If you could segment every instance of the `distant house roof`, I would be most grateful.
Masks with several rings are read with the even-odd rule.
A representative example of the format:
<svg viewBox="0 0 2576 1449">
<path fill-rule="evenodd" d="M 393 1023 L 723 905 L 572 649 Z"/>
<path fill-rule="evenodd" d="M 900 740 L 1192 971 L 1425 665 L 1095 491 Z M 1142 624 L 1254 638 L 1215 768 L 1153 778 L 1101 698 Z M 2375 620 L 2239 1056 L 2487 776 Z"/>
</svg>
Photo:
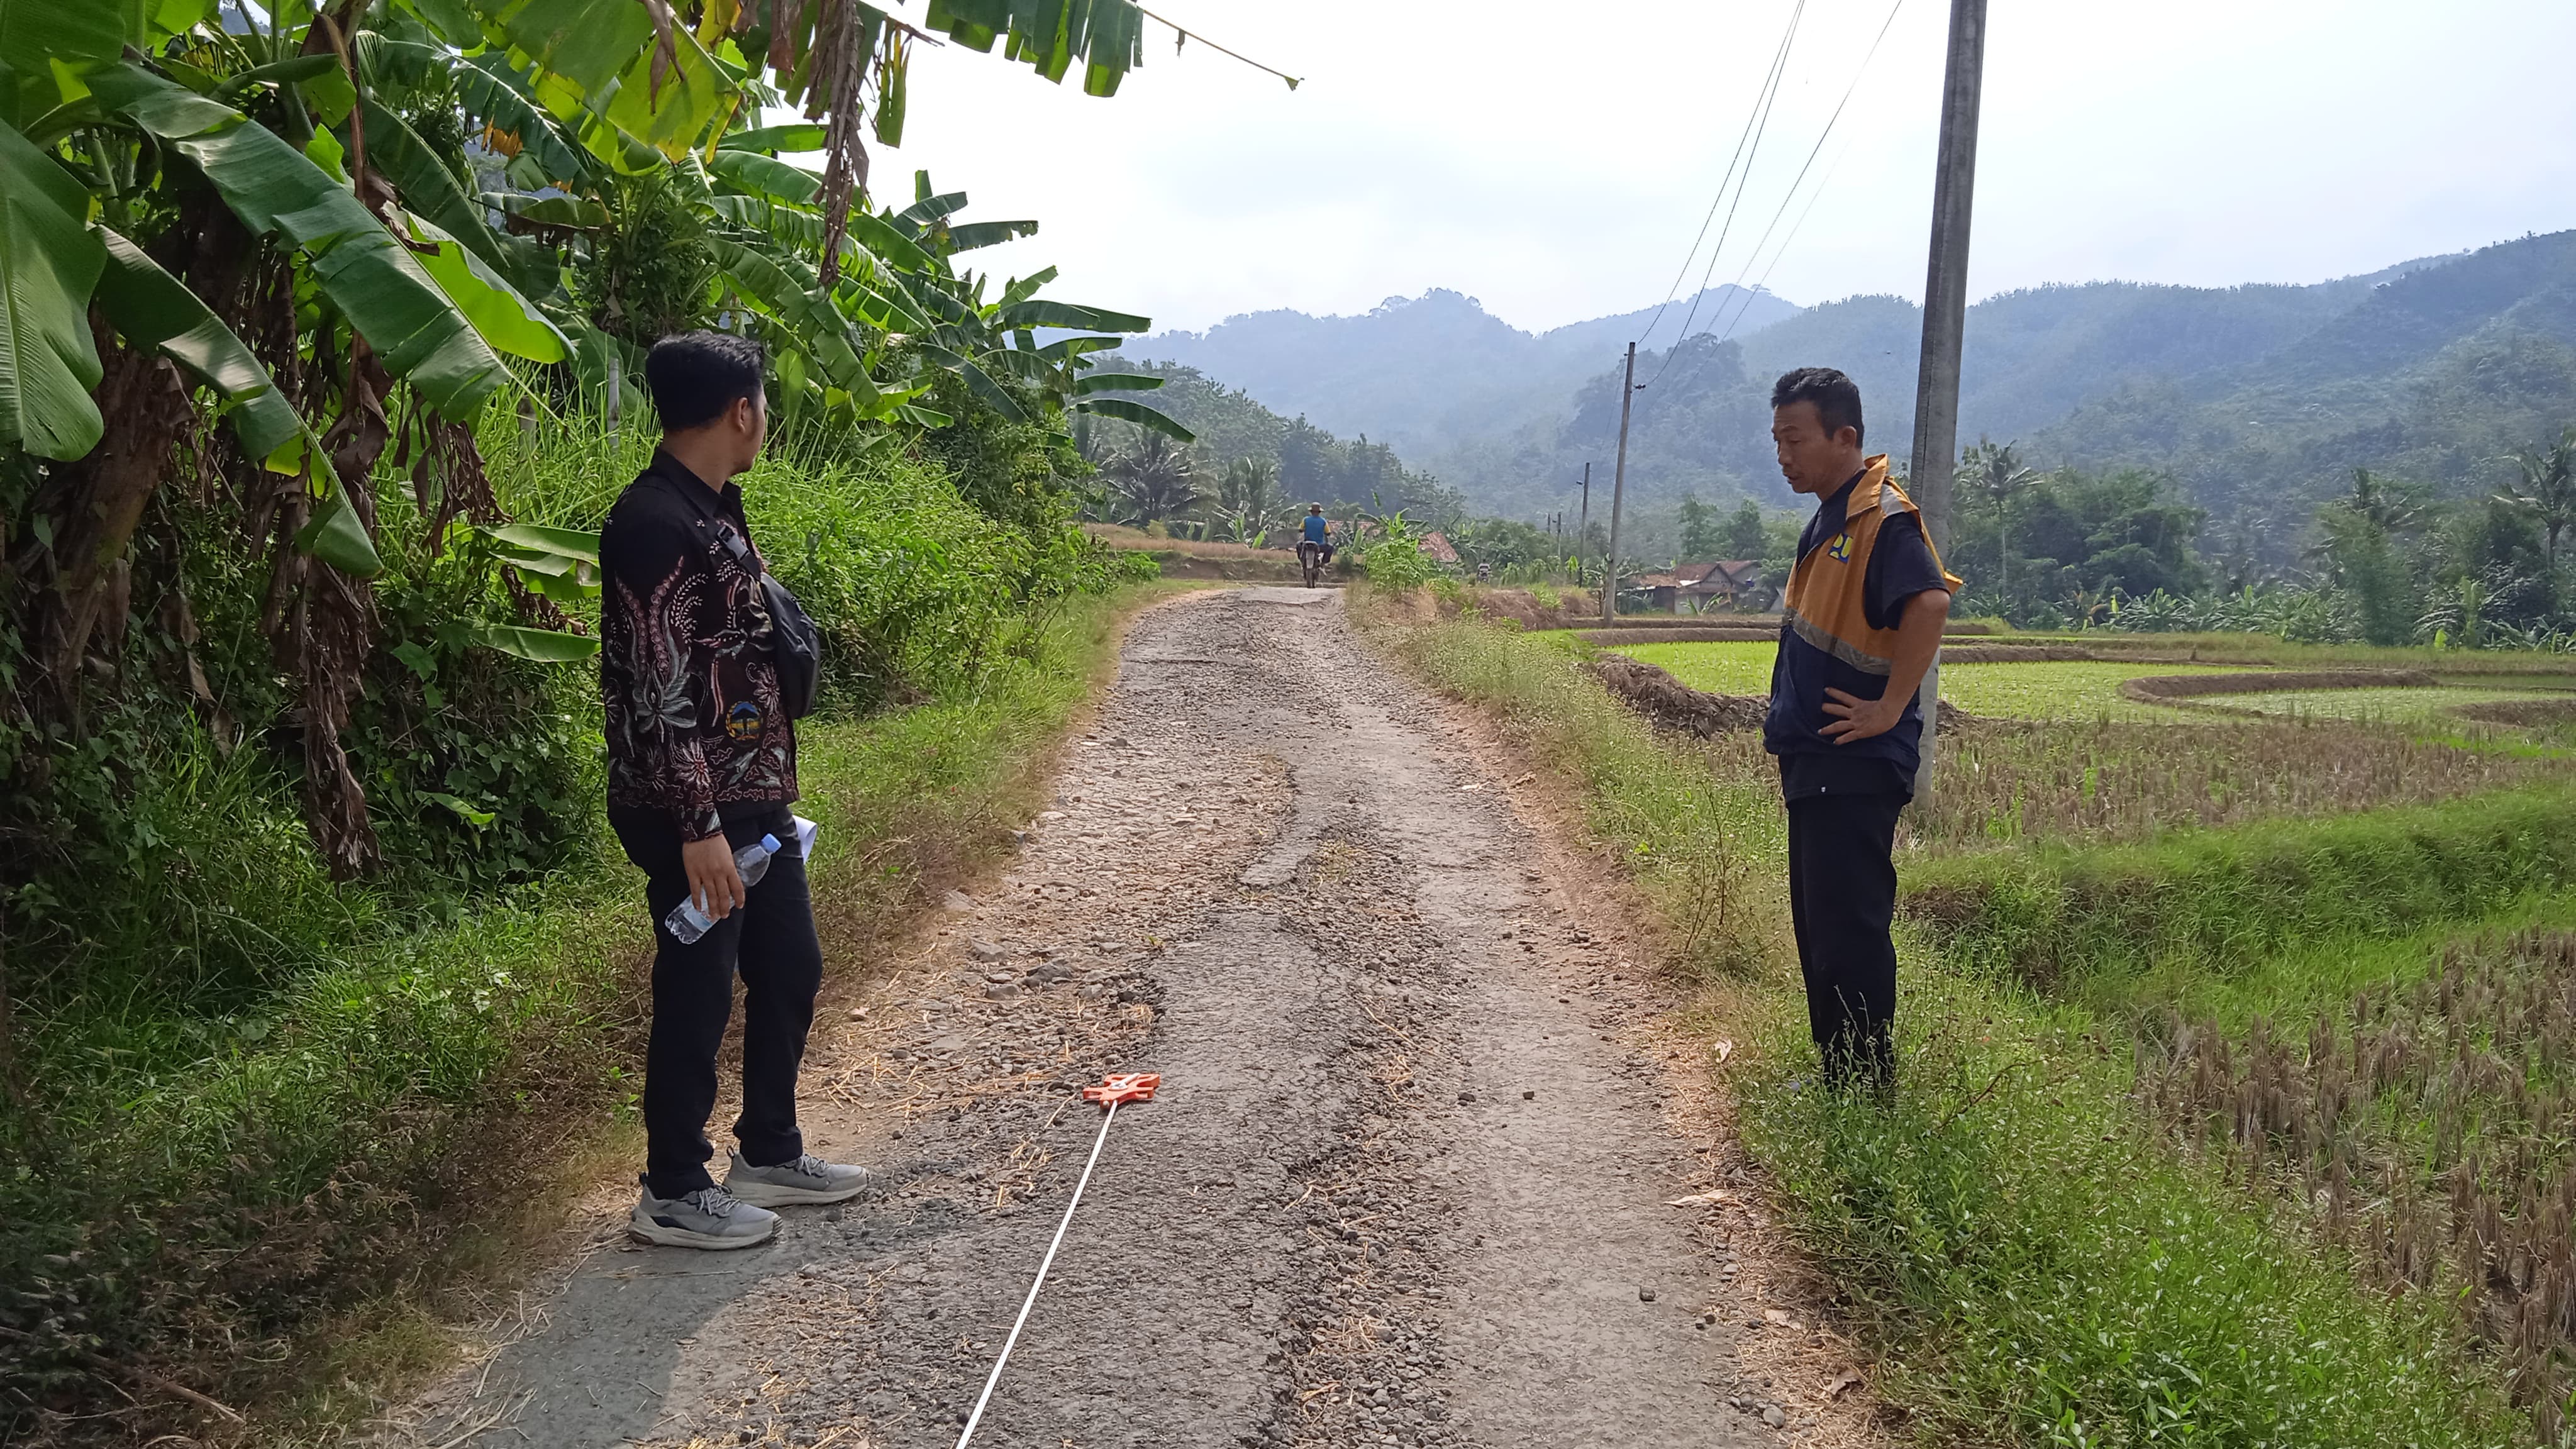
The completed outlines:
<svg viewBox="0 0 2576 1449">
<path fill-rule="evenodd" d="M 1423 536 L 1420 542 L 1422 552 L 1435 561 L 1444 564 L 1456 564 L 1460 562 L 1459 555 L 1444 534 L 1437 530 Z"/>
<path fill-rule="evenodd" d="M 1730 560 L 1678 565 L 1671 576 L 1671 586 L 1694 592 L 1707 594 L 1730 593 L 1745 586 L 1760 570 L 1759 560 Z"/>
<path fill-rule="evenodd" d="M 1682 576 L 1677 573 L 1648 573 L 1637 577 L 1627 586 L 1633 588 L 1656 589 L 1663 588 L 1676 588 L 1682 586 Z"/>
</svg>

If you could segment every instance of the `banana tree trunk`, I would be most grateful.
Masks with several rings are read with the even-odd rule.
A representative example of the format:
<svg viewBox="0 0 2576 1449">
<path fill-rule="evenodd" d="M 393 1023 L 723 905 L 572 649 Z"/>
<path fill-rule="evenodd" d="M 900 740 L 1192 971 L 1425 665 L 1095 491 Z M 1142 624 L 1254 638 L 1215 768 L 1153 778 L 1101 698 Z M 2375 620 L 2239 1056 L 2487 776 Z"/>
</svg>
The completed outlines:
<svg viewBox="0 0 2576 1449">
<path fill-rule="evenodd" d="M 26 1101 L 21 1073 L 15 1054 L 12 998 L 5 956 L 6 942 L 5 930 L 0 930 L 0 1090 L 13 1106 L 22 1106 Z"/>
<path fill-rule="evenodd" d="M 101 627 L 117 628 L 122 621 L 108 618 L 110 602 L 121 596 L 127 547 L 143 512 L 193 414 L 188 392 L 172 364 L 156 356 L 135 353 L 115 343 L 113 331 L 93 320 L 104 376 L 95 394 L 108 427 L 99 445 L 83 459 L 62 469 L 41 508 L 53 521 L 53 588 L 40 605 L 39 656 L 51 707 L 67 723 L 80 718 L 84 662 Z"/>
<path fill-rule="evenodd" d="M 367 874 L 382 863 L 382 851 L 370 819 L 364 790 L 350 764 L 343 739 L 372 646 L 376 620 L 371 585 L 314 557 L 298 557 L 302 585 L 287 621 L 295 673 L 300 683 L 304 769 L 303 799 L 308 830 L 335 878 L 348 879 Z M 341 414 L 323 440 L 346 498 L 371 537 L 375 531 L 375 499 L 371 473 L 391 434 L 383 404 L 392 382 L 364 340 L 353 341 Z"/>
</svg>

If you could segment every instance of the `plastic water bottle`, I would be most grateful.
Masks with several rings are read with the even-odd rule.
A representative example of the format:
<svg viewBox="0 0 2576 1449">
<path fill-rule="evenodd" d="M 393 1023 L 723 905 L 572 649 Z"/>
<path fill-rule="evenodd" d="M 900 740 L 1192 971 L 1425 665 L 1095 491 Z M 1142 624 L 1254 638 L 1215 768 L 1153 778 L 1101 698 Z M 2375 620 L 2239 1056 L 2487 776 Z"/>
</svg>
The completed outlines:
<svg viewBox="0 0 2576 1449">
<path fill-rule="evenodd" d="M 665 917 L 663 925 L 682 944 L 693 944 L 715 926 L 714 920 L 698 908 L 694 891 Z M 771 857 L 783 847 L 776 835 L 764 835 L 760 841 L 743 847 L 735 853 L 734 860 L 743 885 L 746 891 L 763 877 Z"/>
</svg>

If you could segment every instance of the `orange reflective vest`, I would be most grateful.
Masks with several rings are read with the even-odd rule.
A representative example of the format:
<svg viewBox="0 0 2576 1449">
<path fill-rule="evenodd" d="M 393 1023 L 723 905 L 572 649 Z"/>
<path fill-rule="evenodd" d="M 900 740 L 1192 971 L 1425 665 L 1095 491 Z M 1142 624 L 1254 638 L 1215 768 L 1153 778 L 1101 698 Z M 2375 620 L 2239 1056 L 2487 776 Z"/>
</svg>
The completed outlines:
<svg viewBox="0 0 2576 1449">
<path fill-rule="evenodd" d="M 1879 736 L 1841 746 L 1817 733 L 1831 718 L 1822 711 L 1827 687 L 1867 699 L 1882 696 L 1892 669 L 1898 634 L 1892 617 L 1882 629 L 1870 626 L 1866 610 L 1868 567 L 1883 523 L 1898 514 L 1920 516 L 1918 507 L 1889 477 L 1886 455 L 1873 455 L 1845 496 L 1845 515 L 1840 531 L 1818 542 L 1796 562 L 1784 597 L 1782 634 L 1765 734 L 1765 746 L 1776 754 L 1810 750 L 1893 759 L 1910 771 L 1917 758 L 1920 710 L 1910 702 L 1899 726 Z M 1942 569 L 1945 586 L 1955 593 L 1963 581 Z"/>
</svg>

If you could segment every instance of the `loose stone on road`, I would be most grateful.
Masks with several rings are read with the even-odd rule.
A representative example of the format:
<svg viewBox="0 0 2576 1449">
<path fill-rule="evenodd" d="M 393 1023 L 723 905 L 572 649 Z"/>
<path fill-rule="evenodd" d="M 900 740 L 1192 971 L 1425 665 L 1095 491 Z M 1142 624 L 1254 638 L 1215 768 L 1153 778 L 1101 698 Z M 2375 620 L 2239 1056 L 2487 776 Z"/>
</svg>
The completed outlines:
<svg viewBox="0 0 2576 1449">
<path fill-rule="evenodd" d="M 1708 1146 L 1678 1136 L 1659 992 L 1607 922 L 1585 914 L 1552 849 L 1468 749 L 1460 717 L 1362 651 L 1333 591 L 1259 588 L 1178 598 L 1136 620 L 1114 685 L 1009 869 L 979 892 L 951 895 L 904 960 L 853 960 L 826 938 L 836 987 L 809 1060 L 805 1104 L 814 1150 L 890 1167 L 908 1184 L 878 1201 L 789 1214 L 774 1245 L 722 1255 L 635 1246 L 613 1234 L 630 1187 L 600 1196 L 596 1238 L 518 1335 L 414 1409 L 411 1434 L 435 1444 L 489 1418 L 547 1446 L 769 1443 L 919 1449 L 952 1444 L 1012 1321 L 1099 1124 L 1075 1092 L 1110 1070 L 1162 1073 L 1155 1101 L 1124 1110 L 975 1442 L 1001 1449 L 1303 1445 L 1535 1446 L 1776 1444 L 1803 1419 L 1738 1352 L 1747 1321 L 1765 1321 L 1716 1209 L 1673 1201 L 1715 1191 Z"/>
</svg>

